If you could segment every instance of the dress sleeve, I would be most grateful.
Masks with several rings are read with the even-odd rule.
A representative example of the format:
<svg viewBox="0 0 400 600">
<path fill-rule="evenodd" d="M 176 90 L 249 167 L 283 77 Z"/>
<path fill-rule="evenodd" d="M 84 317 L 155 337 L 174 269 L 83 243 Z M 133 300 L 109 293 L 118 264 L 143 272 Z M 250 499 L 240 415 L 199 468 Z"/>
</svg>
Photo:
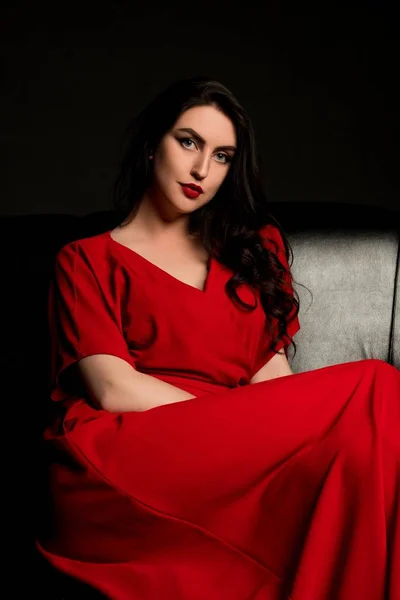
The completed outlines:
<svg viewBox="0 0 400 600">
<path fill-rule="evenodd" d="M 61 248 L 56 257 L 54 274 L 50 284 L 48 300 L 49 331 L 50 335 L 51 389 L 50 397 L 56 401 L 61 401 L 69 395 L 64 376 L 68 367 L 86 356 L 97 354 L 110 354 L 125 360 L 134 368 L 134 362 L 123 334 L 117 295 L 110 285 L 105 285 L 103 281 L 110 281 L 110 277 L 99 277 L 87 256 L 75 242 Z"/>
<path fill-rule="evenodd" d="M 265 247 L 274 252 L 274 253 L 287 270 L 288 268 L 288 262 L 282 237 L 278 228 L 273 225 L 268 225 L 260 231 Z M 275 354 L 273 350 L 269 348 L 272 338 L 268 331 L 266 323 L 262 333 L 256 357 L 252 371 L 253 375 L 259 371 Z M 290 320 L 295 311 L 295 305 L 287 318 L 287 332 L 276 346 L 276 351 L 280 351 L 283 347 L 286 357 L 288 357 L 288 348 L 291 343 L 287 334 L 292 337 L 300 330 L 300 323 L 297 315 L 293 320 Z M 290 274 L 285 276 L 285 289 L 293 295 L 292 275 Z M 274 339 L 278 332 L 278 320 L 273 318 L 272 323 Z"/>
</svg>

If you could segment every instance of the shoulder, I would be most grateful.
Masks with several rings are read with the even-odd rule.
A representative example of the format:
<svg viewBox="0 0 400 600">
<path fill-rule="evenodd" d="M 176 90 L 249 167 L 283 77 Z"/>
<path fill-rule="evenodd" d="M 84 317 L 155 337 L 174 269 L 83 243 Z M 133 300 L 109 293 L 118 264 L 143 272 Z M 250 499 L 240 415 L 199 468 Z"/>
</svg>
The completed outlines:
<svg viewBox="0 0 400 600">
<path fill-rule="evenodd" d="M 75 269 L 78 264 L 91 270 L 98 270 L 109 265 L 108 255 L 109 249 L 107 232 L 79 239 L 69 242 L 60 248 L 56 254 L 55 259 L 56 265 L 66 268 L 71 268 Z"/>
<path fill-rule="evenodd" d="M 263 241 L 264 245 L 269 249 L 277 251 L 284 248 L 284 244 L 282 235 L 279 227 L 272 223 L 269 223 L 260 228 L 259 232 Z"/>
<path fill-rule="evenodd" d="M 107 249 L 107 232 L 75 240 L 69 242 L 60 248 L 56 254 L 56 258 L 62 257 L 66 255 L 81 254 L 95 256 L 104 253 Z"/>
</svg>

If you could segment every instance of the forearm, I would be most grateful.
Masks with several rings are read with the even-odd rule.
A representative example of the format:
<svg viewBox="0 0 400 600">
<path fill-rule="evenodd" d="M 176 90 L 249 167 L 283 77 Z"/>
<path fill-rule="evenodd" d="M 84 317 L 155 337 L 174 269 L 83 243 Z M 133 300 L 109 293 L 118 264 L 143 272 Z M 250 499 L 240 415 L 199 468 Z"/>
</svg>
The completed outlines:
<svg viewBox="0 0 400 600">
<path fill-rule="evenodd" d="M 132 378 L 113 383 L 101 404 L 102 408 L 111 412 L 131 412 L 129 411 L 141 412 L 159 406 L 183 401 L 192 399 L 196 397 L 186 391 L 165 382 L 153 376 L 134 371 Z"/>
</svg>

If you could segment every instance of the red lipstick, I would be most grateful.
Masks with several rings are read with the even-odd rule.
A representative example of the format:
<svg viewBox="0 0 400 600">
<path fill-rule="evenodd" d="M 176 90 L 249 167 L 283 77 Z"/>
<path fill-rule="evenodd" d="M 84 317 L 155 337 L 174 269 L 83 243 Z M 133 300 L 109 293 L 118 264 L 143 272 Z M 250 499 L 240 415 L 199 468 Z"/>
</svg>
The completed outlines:
<svg viewBox="0 0 400 600">
<path fill-rule="evenodd" d="M 194 183 L 181 183 L 182 186 L 191 188 L 200 193 L 203 193 L 203 189 L 198 185 Z"/>
<path fill-rule="evenodd" d="M 197 198 L 203 191 L 201 187 L 195 184 L 191 183 L 180 183 L 185 194 L 187 196 L 190 198 Z"/>
</svg>

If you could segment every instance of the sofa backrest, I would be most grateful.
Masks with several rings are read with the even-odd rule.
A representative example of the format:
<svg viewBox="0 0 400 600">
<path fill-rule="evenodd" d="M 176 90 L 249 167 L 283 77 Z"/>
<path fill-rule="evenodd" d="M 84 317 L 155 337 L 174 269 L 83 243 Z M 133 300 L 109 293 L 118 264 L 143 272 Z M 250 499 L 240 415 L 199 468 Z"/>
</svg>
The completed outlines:
<svg viewBox="0 0 400 600">
<path fill-rule="evenodd" d="M 399 233 L 390 228 L 386 230 L 377 227 L 354 230 L 344 229 L 305 230 L 288 235 L 294 254 L 292 271 L 300 301 L 299 317 L 301 328 L 294 338 L 298 346 L 295 356 L 292 350 L 289 354 L 293 370 L 301 372 L 339 363 L 371 358 L 378 358 L 400 367 L 399 352 L 399 293 L 398 266 Z M 308 291 L 295 282 L 305 285 L 311 290 L 313 298 Z M 397 310 L 393 308 L 397 297 Z"/>
<path fill-rule="evenodd" d="M 391 358 L 389 361 L 398 368 L 400 368 L 400 275 L 399 277 L 400 269 L 400 252 L 398 252 L 397 259 L 396 284 L 395 287 L 395 297 L 393 305 L 393 320 L 392 325 L 391 348 Z"/>
</svg>

